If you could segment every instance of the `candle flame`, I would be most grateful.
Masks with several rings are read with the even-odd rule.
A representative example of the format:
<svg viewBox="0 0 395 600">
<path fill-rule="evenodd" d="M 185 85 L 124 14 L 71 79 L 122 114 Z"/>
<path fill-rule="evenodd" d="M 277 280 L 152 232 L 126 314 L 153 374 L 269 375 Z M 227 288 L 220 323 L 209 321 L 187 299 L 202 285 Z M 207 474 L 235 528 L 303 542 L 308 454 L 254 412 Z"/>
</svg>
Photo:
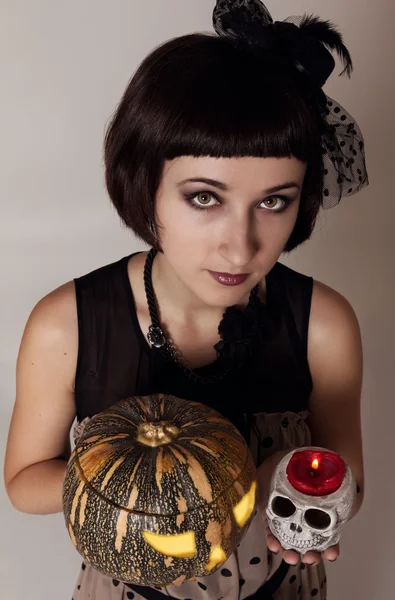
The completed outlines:
<svg viewBox="0 0 395 600">
<path fill-rule="evenodd" d="M 315 470 L 317 470 L 319 466 L 319 462 L 317 458 L 315 458 L 312 462 L 312 468 Z"/>
</svg>

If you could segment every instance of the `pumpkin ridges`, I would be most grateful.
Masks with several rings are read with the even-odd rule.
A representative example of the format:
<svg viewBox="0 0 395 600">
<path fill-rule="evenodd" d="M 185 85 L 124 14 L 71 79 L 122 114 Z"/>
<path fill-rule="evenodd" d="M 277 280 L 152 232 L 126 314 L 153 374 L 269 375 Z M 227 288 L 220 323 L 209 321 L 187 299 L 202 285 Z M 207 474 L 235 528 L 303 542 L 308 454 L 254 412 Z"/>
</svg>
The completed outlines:
<svg viewBox="0 0 395 600">
<path fill-rule="evenodd" d="M 75 536 L 73 530 L 71 523 L 69 523 L 68 530 L 68 532 L 72 541 L 75 547 L 76 545 L 77 547 L 77 541 Z"/>
<path fill-rule="evenodd" d="M 225 460 L 224 455 L 224 449 L 222 445 L 216 446 L 217 451 L 213 451 L 213 439 L 209 441 L 211 448 L 207 446 L 207 439 L 205 439 L 206 445 L 201 444 L 192 440 L 188 445 L 182 445 L 182 451 L 185 457 L 185 451 L 189 457 L 192 451 L 189 445 L 195 448 L 194 454 L 199 461 L 205 465 L 205 470 L 210 476 L 210 482 L 212 486 L 223 488 L 230 486 L 229 475 L 227 474 L 228 466 L 233 480 L 239 476 L 241 469 L 238 471 L 231 467 L 235 460 L 243 459 L 248 460 L 248 454 L 244 457 L 240 457 L 240 453 L 235 452 Z M 215 481 L 215 477 L 221 480 Z M 181 446 L 181 439 L 180 442 L 177 446 Z"/>
<path fill-rule="evenodd" d="M 190 438 L 190 443 L 194 446 L 201 449 L 205 452 L 206 452 L 215 458 L 217 458 L 217 452 L 216 452 L 206 444 L 203 443 L 202 438 L 198 441 L 192 438 Z"/>
<path fill-rule="evenodd" d="M 74 524 L 75 520 L 75 517 L 79 500 L 84 491 L 84 483 L 85 482 L 81 481 L 74 496 L 73 501 L 71 508 L 71 512 L 70 519 L 71 524 Z"/>
<path fill-rule="evenodd" d="M 201 465 L 190 452 L 184 450 L 185 454 L 183 456 L 184 461 L 187 466 L 189 475 L 191 480 L 195 487 L 199 496 L 203 498 L 207 502 L 212 502 L 213 498 L 213 492 L 212 487 L 205 471 Z M 174 446 L 171 451 L 175 454 L 177 451 Z"/>
<path fill-rule="evenodd" d="M 122 550 L 122 543 L 125 538 L 127 533 L 127 529 L 128 513 L 125 511 L 120 511 L 117 521 L 116 526 L 116 532 L 115 547 L 119 554 Z"/>
<path fill-rule="evenodd" d="M 112 460 L 115 450 L 111 445 L 103 441 L 88 448 L 86 452 L 80 454 L 79 457 L 80 464 L 87 479 L 90 480 L 94 478 L 98 474 L 105 470 L 106 465 L 111 462 L 112 465 Z"/>
<path fill-rule="evenodd" d="M 85 519 L 85 514 L 88 497 L 85 489 L 84 492 L 81 498 L 79 512 L 79 522 L 81 527 L 83 527 Z"/>
<path fill-rule="evenodd" d="M 125 460 L 125 457 L 121 457 L 115 461 L 112 466 L 106 474 L 101 485 L 101 486 L 102 492 L 106 486 L 107 486 L 109 481 L 114 473 L 118 468 Z"/>
</svg>

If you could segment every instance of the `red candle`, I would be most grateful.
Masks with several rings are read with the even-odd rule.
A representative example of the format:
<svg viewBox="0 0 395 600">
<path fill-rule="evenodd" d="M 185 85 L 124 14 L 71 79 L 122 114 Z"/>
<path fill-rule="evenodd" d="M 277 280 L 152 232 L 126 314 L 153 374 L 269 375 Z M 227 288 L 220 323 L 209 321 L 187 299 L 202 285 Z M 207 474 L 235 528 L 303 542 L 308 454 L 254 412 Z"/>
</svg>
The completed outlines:
<svg viewBox="0 0 395 600">
<path fill-rule="evenodd" d="M 339 489 L 344 479 L 345 473 L 345 464 L 342 458 L 337 454 L 333 452 L 310 450 L 302 450 L 294 453 L 289 462 L 287 468 L 287 477 L 292 486 L 298 491 L 311 496 L 320 496 L 329 495 Z"/>
</svg>

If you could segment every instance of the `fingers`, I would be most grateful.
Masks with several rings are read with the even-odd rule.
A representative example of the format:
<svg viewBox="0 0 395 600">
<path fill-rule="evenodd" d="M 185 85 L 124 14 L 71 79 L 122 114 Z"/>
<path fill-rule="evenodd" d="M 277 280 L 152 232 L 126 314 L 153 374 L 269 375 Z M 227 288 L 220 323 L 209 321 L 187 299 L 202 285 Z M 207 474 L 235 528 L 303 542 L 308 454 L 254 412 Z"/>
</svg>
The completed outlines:
<svg viewBox="0 0 395 600">
<path fill-rule="evenodd" d="M 324 551 L 323 555 L 325 559 L 331 562 L 334 562 L 338 557 L 340 553 L 340 548 L 339 544 L 335 544 L 337 545 L 331 547 Z"/>
<path fill-rule="evenodd" d="M 313 566 L 314 565 L 318 565 L 321 560 L 321 553 L 317 552 L 307 552 L 302 558 L 302 562 L 307 565 Z"/>
<path fill-rule="evenodd" d="M 282 548 L 280 542 L 273 535 L 270 531 L 270 530 L 266 529 L 266 539 L 267 545 L 269 549 L 270 550 L 275 553 L 278 553 Z"/>
<path fill-rule="evenodd" d="M 299 553 L 295 552 L 296 551 L 282 549 L 282 554 L 283 560 L 287 563 L 291 565 L 295 565 L 299 563 L 300 557 Z"/>
</svg>

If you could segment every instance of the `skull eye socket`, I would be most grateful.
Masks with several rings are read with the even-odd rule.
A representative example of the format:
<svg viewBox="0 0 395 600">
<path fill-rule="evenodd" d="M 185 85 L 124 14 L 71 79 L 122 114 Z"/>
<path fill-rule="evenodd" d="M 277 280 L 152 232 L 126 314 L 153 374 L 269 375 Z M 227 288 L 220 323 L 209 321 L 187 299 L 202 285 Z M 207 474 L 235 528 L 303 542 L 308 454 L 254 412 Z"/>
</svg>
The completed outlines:
<svg viewBox="0 0 395 600">
<path fill-rule="evenodd" d="M 331 522 L 331 518 L 329 514 L 324 511 L 317 509 L 308 509 L 305 513 L 305 520 L 307 524 L 311 527 L 318 530 L 325 530 L 330 526 Z"/>
<path fill-rule="evenodd" d="M 272 500 L 271 508 L 272 506 L 272 512 L 277 516 L 282 518 L 286 518 L 290 517 L 295 513 L 296 509 L 295 505 L 288 498 L 277 496 Z"/>
</svg>

